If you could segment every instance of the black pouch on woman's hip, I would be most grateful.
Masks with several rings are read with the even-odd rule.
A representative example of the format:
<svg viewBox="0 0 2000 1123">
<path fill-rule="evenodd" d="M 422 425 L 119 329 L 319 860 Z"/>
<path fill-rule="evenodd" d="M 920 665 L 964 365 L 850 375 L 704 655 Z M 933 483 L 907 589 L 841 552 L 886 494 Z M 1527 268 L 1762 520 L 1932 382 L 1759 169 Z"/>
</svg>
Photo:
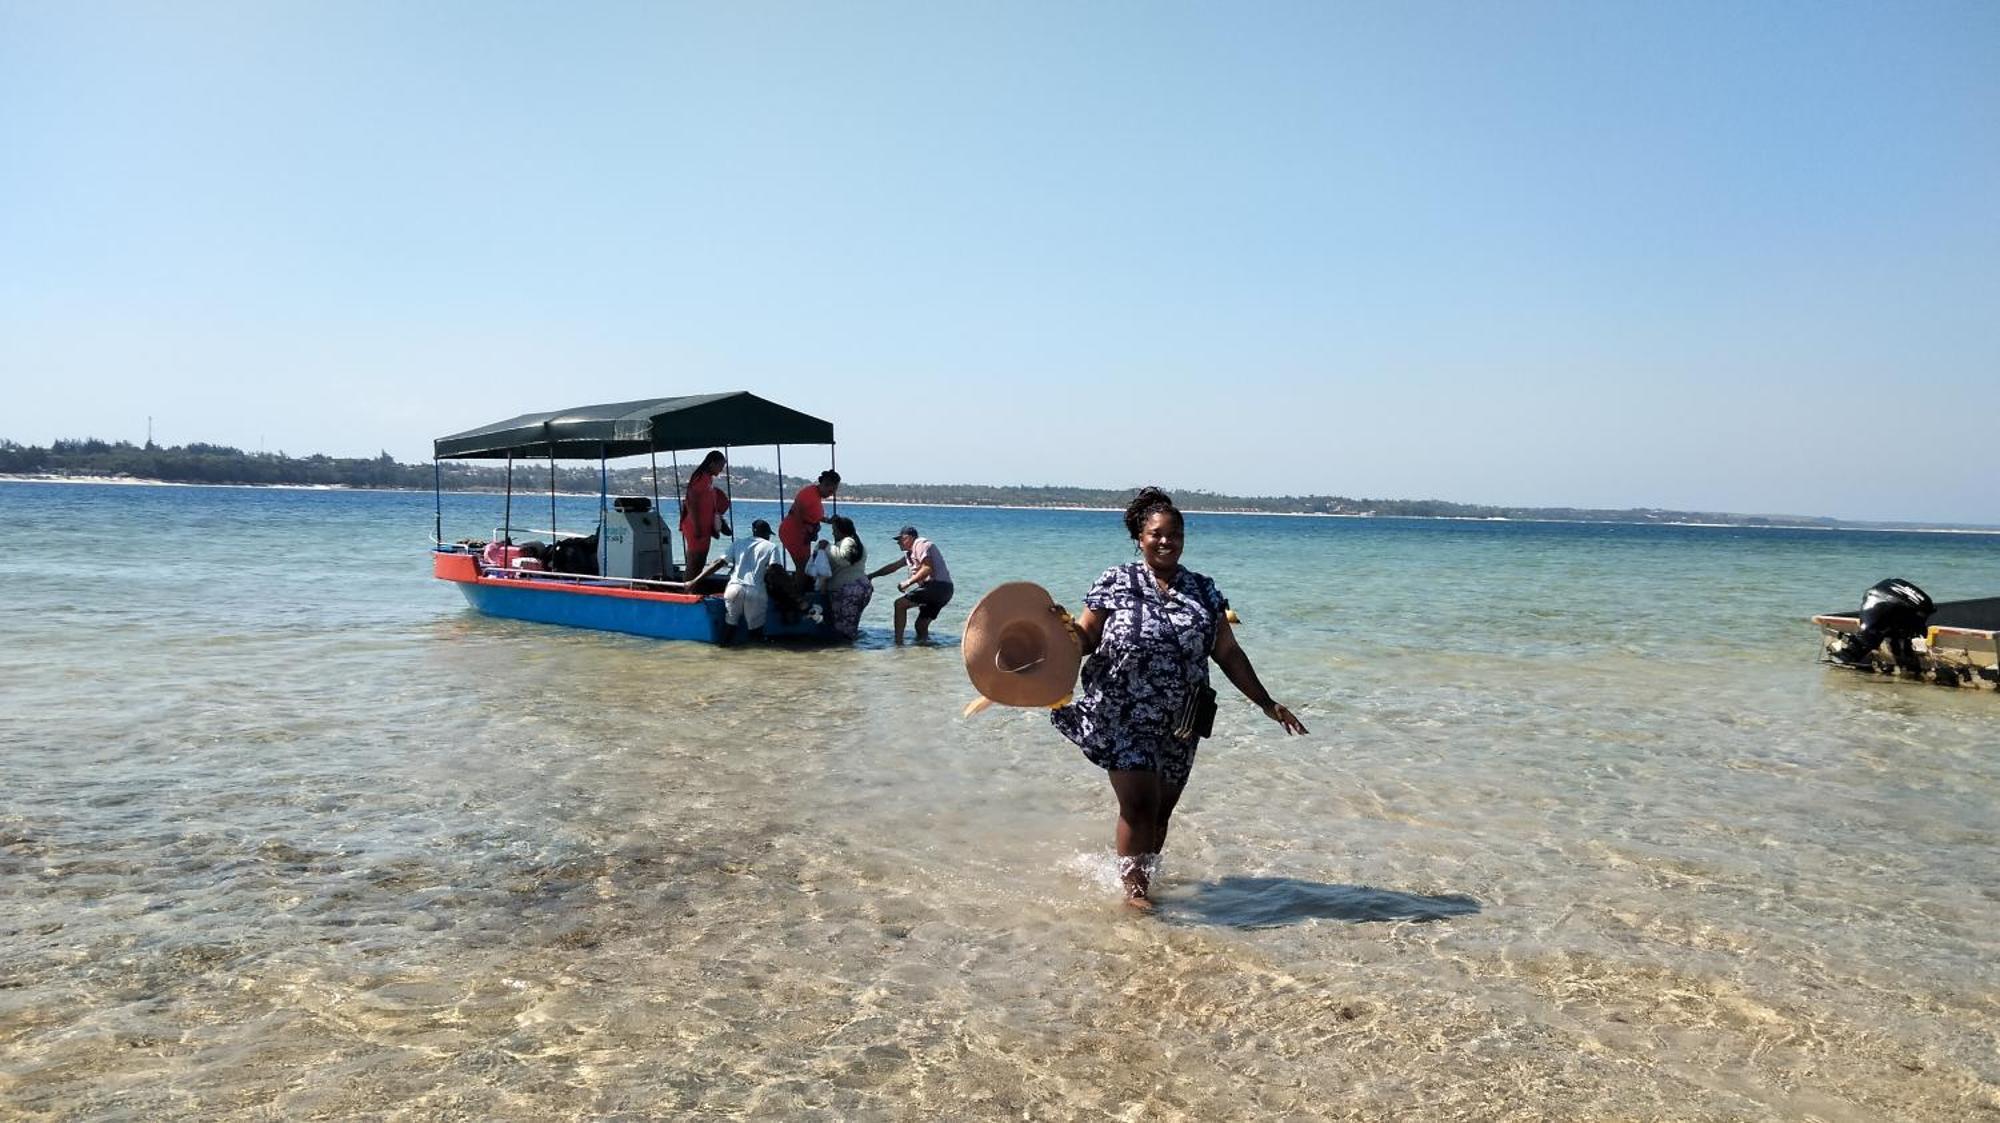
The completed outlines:
<svg viewBox="0 0 2000 1123">
<path fill-rule="evenodd" d="M 1172 735 L 1174 739 L 1184 741 L 1198 737 L 1211 736 L 1217 707 L 1217 692 L 1206 685 L 1197 685 L 1191 689 L 1176 712 Z"/>
</svg>

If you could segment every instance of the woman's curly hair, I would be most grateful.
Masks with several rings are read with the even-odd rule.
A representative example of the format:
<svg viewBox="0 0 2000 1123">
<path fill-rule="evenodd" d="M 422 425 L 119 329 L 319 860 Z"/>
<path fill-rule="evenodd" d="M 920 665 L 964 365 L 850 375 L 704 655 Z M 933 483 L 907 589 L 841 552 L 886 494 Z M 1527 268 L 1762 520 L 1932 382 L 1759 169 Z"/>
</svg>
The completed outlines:
<svg viewBox="0 0 2000 1123">
<path fill-rule="evenodd" d="M 1124 522 L 1132 539 L 1137 542 L 1147 521 L 1155 514 L 1164 512 L 1170 516 L 1177 527 L 1185 525 L 1182 514 L 1174 504 L 1172 497 L 1162 489 L 1154 486 L 1148 486 L 1141 489 L 1124 510 Z"/>
</svg>

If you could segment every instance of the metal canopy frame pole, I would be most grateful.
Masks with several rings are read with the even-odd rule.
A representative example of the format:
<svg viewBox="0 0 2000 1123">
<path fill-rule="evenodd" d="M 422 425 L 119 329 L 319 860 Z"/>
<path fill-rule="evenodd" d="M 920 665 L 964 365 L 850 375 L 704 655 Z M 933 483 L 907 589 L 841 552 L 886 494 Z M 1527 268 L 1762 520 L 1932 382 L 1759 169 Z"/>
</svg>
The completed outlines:
<svg viewBox="0 0 2000 1123">
<path fill-rule="evenodd" d="M 723 450 L 725 457 L 725 470 L 724 474 L 725 494 L 730 500 L 731 515 L 728 520 L 732 549 L 736 540 L 734 529 L 740 513 L 735 511 L 733 499 L 733 473 L 730 469 L 733 455 L 731 446 L 725 445 Z"/>
<path fill-rule="evenodd" d="M 513 454 L 510 450 L 507 456 L 505 479 L 505 497 L 503 509 L 503 523 L 501 531 L 502 546 L 511 545 L 511 506 Z"/>
<path fill-rule="evenodd" d="M 649 448 L 653 506 L 656 518 L 662 521 L 662 535 L 660 544 L 662 555 L 660 578 L 665 578 L 672 568 L 672 557 L 671 534 L 666 531 L 664 517 L 665 513 L 661 506 L 659 484 L 657 473 L 657 451 Z"/>
<path fill-rule="evenodd" d="M 775 445 L 776 465 L 777 508 L 780 515 L 780 530 L 785 519 L 790 516 L 785 504 L 785 481 L 782 465 L 782 445 Z M 787 571 L 791 569 L 788 550 L 781 548 L 779 552 L 781 567 Z"/>
<path fill-rule="evenodd" d="M 676 509 L 675 528 L 680 529 L 685 537 L 685 530 L 682 526 L 685 502 L 678 467 L 677 450 L 670 450 L 670 460 L 672 465 L 674 486 L 674 493 L 676 497 Z M 683 573 L 681 577 L 685 580 L 693 580 L 693 574 Z"/>
<path fill-rule="evenodd" d="M 441 506 L 441 463 L 434 455 L 434 497 L 436 508 L 435 514 L 434 545 L 442 546 L 442 536 L 441 523 L 442 519 Z"/>
<path fill-rule="evenodd" d="M 561 540 L 557 518 L 556 489 L 557 485 L 556 468 L 556 444 L 551 438 L 549 471 L 550 487 L 549 497 L 550 503 L 550 518 L 551 548 Z"/>
</svg>

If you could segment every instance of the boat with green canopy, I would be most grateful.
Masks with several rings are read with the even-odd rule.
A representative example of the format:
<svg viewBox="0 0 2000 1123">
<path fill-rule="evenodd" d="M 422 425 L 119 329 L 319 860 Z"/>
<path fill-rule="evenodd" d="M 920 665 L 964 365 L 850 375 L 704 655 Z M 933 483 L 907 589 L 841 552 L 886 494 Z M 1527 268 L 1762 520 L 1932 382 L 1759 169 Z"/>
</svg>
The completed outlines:
<svg viewBox="0 0 2000 1123">
<path fill-rule="evenodd" d="M 832 423 L 743 391 L 590 405 L 518 416 L 434 440 L 437 507 L 433 549 L 433 575 L 457 586 L 473 609 L 491 616 L 670 639 L 720 643 L 726 639 L 722 598 L 700 586 L 689 589 L 674 562 L 674 538 L 662 519 L 662 510 L 680 511 L 682 499 L 678 452 L 769 445 L 777 451 L 780 511 L 784 509 L 783 445 L 826 445 L 830 467 L 835 440 Z M 503 515 L 490 541 L 443 542 L 442 460 L 505 460 L 507 467 Z M 590 534 L 564 533 L 555 528 L 555 466 L 560 461 L 596 461 L 599 467 L 597 526 Z M 549 528 L 515 526 L 514 469 L 519 460 L 546 460 L 549 465 Z M 842 638 L 826 624 L 823 602 L 795 613 L 772 612 L 765 632 L 774 637 L 837 641 Z M 650 458 L 652 496 L 610 496 L 610 463 L 639 456 Z M 672 456 L 673 507 L 665 507 L 659 491 L 659 454 Z M 545 545 L 522 537 L 545 533 L 552 540 Z"/>
</svg>

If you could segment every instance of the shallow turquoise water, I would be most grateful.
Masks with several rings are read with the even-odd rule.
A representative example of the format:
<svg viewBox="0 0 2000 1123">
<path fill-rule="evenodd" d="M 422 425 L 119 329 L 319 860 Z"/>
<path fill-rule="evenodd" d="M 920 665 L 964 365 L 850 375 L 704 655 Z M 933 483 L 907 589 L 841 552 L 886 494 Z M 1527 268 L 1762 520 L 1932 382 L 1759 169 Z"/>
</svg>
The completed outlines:
<svg viewBox="0 0 2000 1123">
<path fill-rule="evenodd" d="M 954 649 L 891 648 L 885 585 L 855 650 L 732 652 L 483 619 L 428 573 L 431 495 L 0 483 L 0 521 L 20 536 L 0 561 L 0 776 L 0 1106 L 46 1117 L 468 1116 L 1179 1117 L 1959 1118 L 2000 1109 L 2000 893 L 1991 872 L 2000 832 L 2000 695 L 1860 680 L 1816 666 L 1811 613 L 1850 605 L 1876 579 L 1909 576 L 1941 600 L 2000 593 L 2000 537 L 1193 515 L 1186 563 L 1219 580 L 1264 681 L 1314 729 L 1289 741 L 1239 699 L 1227 699 L 1170 842 L 1161 917 L 1124 917 L 1105 886 L 1112 806 L 1102 779 L 1034 713 L 958 714 L 970 696 Z M 961 590 L 938 628 L 949 639 L 984 587 L 1029 578 L 1070 602 L 1132 547 L 1113 513 L 851 507 L 874 553 L 907 520 L 941 543 Z M 486 536 L 500 517 L 498 496 L 448 496 L 444 536 Z M 595 500 L 564 500 L 558 521 L 587 527 Z"/>
</svg>

